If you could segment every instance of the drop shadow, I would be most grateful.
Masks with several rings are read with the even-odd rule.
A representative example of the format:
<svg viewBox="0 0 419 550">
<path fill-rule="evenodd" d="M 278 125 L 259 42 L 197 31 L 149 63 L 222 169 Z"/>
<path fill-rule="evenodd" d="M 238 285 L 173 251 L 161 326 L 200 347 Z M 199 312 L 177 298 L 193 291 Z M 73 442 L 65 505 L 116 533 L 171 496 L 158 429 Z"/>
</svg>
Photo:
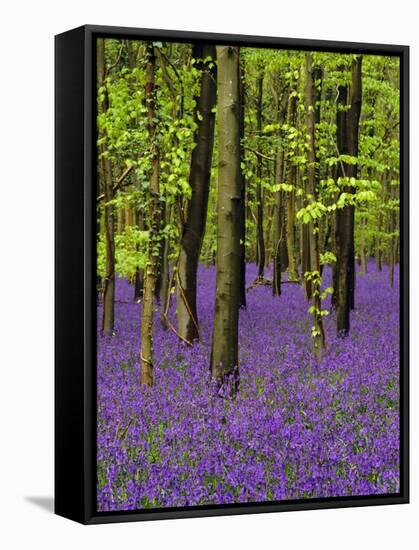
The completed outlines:
<svg viewBox="0 0 419 550">
<path fill-rule="evenodd" d="M 49 513 L 54 513 L 54 499 L 55 498 L 51 497 L 31 496 L 28 496 L 24 497 L 26 501 L 37 506 L 45 511 Z"/>
</svg>

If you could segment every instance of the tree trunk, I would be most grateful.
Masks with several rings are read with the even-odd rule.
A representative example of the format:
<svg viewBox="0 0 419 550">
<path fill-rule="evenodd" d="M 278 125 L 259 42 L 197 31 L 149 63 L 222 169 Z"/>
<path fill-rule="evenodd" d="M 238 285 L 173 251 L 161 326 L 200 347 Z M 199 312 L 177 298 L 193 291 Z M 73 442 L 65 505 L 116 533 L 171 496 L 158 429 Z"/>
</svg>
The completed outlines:
<svg viewBox="0 0 419 550">
<path fill-rule="evenodd" d="M 231 393 L 237 392 L 239 379 L 238 362 L 239 286 L 237 282 L 240 275 L 240 228 L 241 194 L 239 86 L 239 48 L 230 46 L 217 46 L 218 74 L 218 131 L 219 153 L 217 212 L 216 293 L 210 368 L 212 377 L 221 389 L 227 384 Z"/>
<path fill-rule="evenodd" d="M 390 260 L 389 264 L 389 281 L 392 289 L 394 285 L 394 269 L 396 260 L 397 250 L 397 238 L 396 234 L 397 226 L 397 214 L 394 205 L 393 205 L 390 216 L 390 229 L 391 233 L 390 244 L 389 256 Z M 391 177 L 390 179 L 390 184 L 389 188 L 390 192 L 390 199 L 394 200 L 395 196 L 394 189 L 391 185 Z"/>
<path fill-rule="evenodd" d="M 246 181 L 244 173 L 241 169 L 240 171 L 241 183 L 241 198 L 240 221 L 240 268 L 239 291 L 239 306 L 246 309 L 246 224 Z M 245 81 L 245 70 L 244 59 L 240 56 L 238 68 L 240 72 L 239 78 L 240 86 L 240 157 L 241 165 L 245 160 L 243 141 L 245 136 L 245 95 L 244 91 Z"/>
<path fill-rule="evenodd" d="M 288 172 L 288 183 L 293 186 L 293 190 L 287 193 L 287 208 L 286 223 L 287 221 L 286 233 L 288 257 L 288 272 L 290 280 L 297 280 L 298 276 L 296 260 L 295 245 L 295 193 L 297 174 L 297 167 L 295 162 L 289 160 L 287 164 Z M 297 96 L 293 95 L 289 100 L 288 123 L 290 126 L 295 127 L 296 123 L 297 103 Z"/>
<path fill-rule="evenodd" d="M 362 105 L 362 57 L 358 57 L 352 61 L 351 71 L 352 75 L 350 102 L 351 105 L 348 114 L 348 146 L 349 156 L 358 157 L 359 141 L 359 123 Z M 350 309 L 353 310 L 355 306 L 355 278 L 356 274 L 355 267 L 354 225 L 355 207 L 351 207 L 352 211 L 352 244 L 350 268 L 349 289 L 349 293 Z M 350 164 L 348 167 L 348 173 L 349 177 L 357 178 L 358 168 L 358 164 Z"/>
<path fill-rule="evenodd" d="M 103 155 L 107 149 L 104 143 L 101 147 L 101 170 L 104 187 L 104 220 L 105 236 L 106 258 L 106 272 L 104 282 L 102 329 L 103 335 L 112 335 L 114 330 L 114 311 L 115 289 L 115 252 L 114 221 L 113 208 L 109 203 L 113 198 L 112 166 L 110 160 Z M 106 72 L 105 57 L 105 40 L 99 38 L 97 41 L 97 76 L 98 88 L 105 85 Z M 108 110 L 108 98 L 106 92 L 105 97 L 98 108 L 102 114 Z"/>
<path fill-rule="evenodd" d="M 365 236 L 366 220 L 362 219 L 361 218 L 360 229 L 360 254 L 361 270 L 361 274 L 364 275 L 367 273 L 367 263 L 366 259 L 365 242 Z"/>
<path fill-rule="evenodd" d="M 258 154 L 257 156 L 256 179 L 257 177 L 256 186 L 257 220 L 257 255 L 258 277 L 263 278 L 264 274 L 265 260 L 265 250 L 263 226 L 263 214 L 264 206 L 263 202 L 262 177 L 262 157 Z M 258 149 L 261 142 L 260 138 L 262 133 L 262 120 L 263 98 L 263 80 L 264 78 L 263 67 L 260 67 L 257 82 L 257 99 L 256 116 L 258 144 Z"/>
<path fill-rule="evenodd" d="M 282 192 L 279 190 L 275 193 L 273 242 L 273 269 L 272 292 L 273 296 L 281 296 L 281 274 L 284 270 L 283 259 L 284 259 L 283 246 L 285 238 L 284 210 Z M 279 142 L 277 149 L 275 183 L 283 183 L 285 175 L 285 160 L 283 148 Z M 278 122 L 282 124 L 285 118 L 288 101 L 292 102 L 293 98 L 288 100 L 289 93 L 288 90 L 284 94 L 282 100 L 278 106 Z M 281 129 L 278 133 L 278 141 L 280 141 Z"/>
<path fill-rule="evenodd" d="M 148 262 L 145 271 L 144 289 L 141 326 L 141 382 L 148 386 L 152 386 L 154 377 L 153 364 L 152 334 L 153 330 L 154 296 L 158 267 L 158 239 L 160 227 L 160 199 L 159 176 L 159 148 L 156 134 L 155 117 L 155 79 L 156 61 L 153 44 L 148 43 L 146 53 L 147 57 L 145 95 L 145 105 L 147 109 L 147 127 L 149 139 L 151 166 L 149 178 L 149 186 L 148 207 L 149 229 Z"/>
<path fill-rule="evenodd" d="M 135 275 L 134 288 L 134 301 L 138 301 L 142 298 L 143 294 L 144 278 L 144 270 L 138 267 L 137 267 Z M 144 230 L 145 228 L 144 221 L 144 217 L 138 209 L 135 214 L 136 218 L 136 223 L 138 230 Z"/>
<path fill-rule="evenodd" d="M 354 306 L 355 275 L 354 238 L 354 206 L 346 205 L 345 207 L 336 211 L 337 285 L 336 303 L 337 311 L 337 333 L 342 336 L 347 335 L 350 329 L 350 311 Z M 339 86 L 337 122 L 337 145 L 340 155 L 345 154 L 357 157 L 358 153 L 358 131 L 362 97 L 361 66 L 362 58 L 358 57 L 352 61 L 352 78 L 350 102 L 350 108 L 346 112 L 347 96 L 347 86 Z M 338 163 L 338 175 L 342 177 L 357 178 L 357 165 Z M 354 187 L 346 184 L 343 188 L 344 193 L 354 193 Z"/>
<path fill-rule="evenodd" d="M 200 95 L 197 99 L 196 114 L 196 122 L 198 126 L 195 139 L 197 145 L 192 152 L 189 182 L 192 192 L 188 206 L 184 225 L 182 231 L 177 277 L 177 308 L 178 330 L 180 336 L 189 342 L 199 338 L 199 330 L 196 299 L 197 273 L 200 252 L 204 235 L 207 210 L 214 135 L 214 125 L 215 115 L 212 111 L 216 101 L 216 78 L 215 69 L 210 69 L 202 61 L 196 65 L 202 67 Z M 215 46 L 209 45 L 194 45 L 193 58 L 205 59 L 210 56 L 215 61 Z"/>
<path fill-rule="evenodd" d="M 378 217 L 378 234 L 376 238 L 375 245 L 376 251 L 375 249 L 375 254 L 377 270 L 379 272 L 383 271 L 382 270 L 382 259 L 381 240 L 381 236 L 380 234 L 382 230 L 382 214 L 383 213 L 379 212 Z"/>
<path fill-rule="evenodd" d="M 275 193 L 274 225 L 273 248 L 273 269 L 272 292 L 273 296 L 281 296 L 281 274 L 283 270 L 281 264 L 281 259 L 280 248 L 282 237 L 282 231 L 283 225 L 281 222 L 281 192 L 279 191 Z M 281 157 L 280 164 L 282 164 L 282 155 Z M 276 179 L 280 179 L 280 175 L 279 177 Z M 277 170 L 278 172 L 278 165 Z"/>
<path fill-rule="evenodd" d="M 329 218 L 327 225 L 326 232 L 325 230 L 324 240 L 323 251 L 327 251 L 329 247 L 330 235 L 331 237 L 332 229 L 332 224 L 330 219 Z M 320 274 L 322 277 L 323 273 L 324 265 L 322 264 L 320 267 Z"/>
<path fill-rule="evenodd" d="M 319 86 L 318 82 L 321 81 L 322 74 L 321 69 L 317 68 L 314 69 L 312 63 L 312 53 L 306 53 L 306 84 L 305 91 L 306 113 L 307 131 L 309 139 L 307 171 L 308 181 L 308 191 L 312 197 L 311 202 L 317 201 L 319 180 L 317 164 L 315 137 L 315 123 L 318 123 L 320 118 L 320 108 L 319 104 L 320 98 Z M 321 360 L 324 347 L 325 347 L 325 336 L 321 312 L 321 294 L 320 257 L 320 237 L 319 224 L 317 218 L 308 224 L 309 229 L 310 251 L 310 266 L 312 289 L 313 333 L 317 357 Z"/>
<path fill-rule="evenodd" d="M 121 207 L 122 208 L 118 208 L 117 213 L 117 232 L 120 236 L 124 231 L 125 223 L 125 209 Z"/>
<path fill-rule="evenodd" d="M 312 285 L 311 280 L 306 278 L 304 274 L 311 270 L 311 261 L 310 238 L 310 229 L 308 224 L 303 224 L 301 228 L 301 254 L 302 274 L 302 278 L 304 282 L 305 298 L 309 301 L 312 297 Z"/>
<path fill-rule="evenodd" d="M 168 303 L 169 295 L 169 257 L 170 241 L 166 232 L 162 242 L 162 251 L 160 269 L 160 321 L 164 329 L 168 328 L 166 317 L 166 311 Z M 166 202 L 162 206 L 161 215 L 164 219 L 164 225 L 167 226 L 170 224 L 171 212 L 171 207 L 170 203 Z"/>
</svg>

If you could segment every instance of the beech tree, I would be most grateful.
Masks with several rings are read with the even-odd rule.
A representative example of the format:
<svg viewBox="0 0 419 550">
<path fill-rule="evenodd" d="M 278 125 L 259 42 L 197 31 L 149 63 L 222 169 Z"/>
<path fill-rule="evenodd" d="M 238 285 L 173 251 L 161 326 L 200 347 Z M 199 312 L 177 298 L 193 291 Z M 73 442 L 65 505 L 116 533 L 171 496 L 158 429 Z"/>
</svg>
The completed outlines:
<svg viewBox="0 0 419 550">
<path fill-rule="evenodd" d="M 349 163 L 341 160 L 338 165 L 338 175 L 344 182 L 341 192 L 350 195 L 355 193 L 355 184 L 357 173 L 358 135 L 362 96 L 362 82 L 361 78 L 362 58 L 358 57 L 352 61 L 351 71 L 352 77 L 349 100 L 349 108 L 347 107 L 348 91 L 348 85 L 338 87 L 338 102 L 339 108 L 337 116 L 337 145 L 340 155 L 346 155 L 354 159 Z M 349 202 L 344 207 L 337 210 L 336 215 L 336 253 L 337 258 L 335 284 L 337 316 L 337 333 L 343 336 L 349 332 L 350 326 L 350 310 L 354 308 L 355 280 L 354 231 L 354 205 Z"/>
<path fill-rule="evenodd" d="M 202 73 L 200 87 L 200 93 L 196 100 L 196 111 L 195 115 L 197 126 L 195 137 L 196 147 L 192 150 L 189 184 L 191 188 L 191 197 L 187 204 L 185 220 L 182 230 L 177 276 L 177 307 L 178 331 L 182 338 L 189 342 L 199 338 L 199 328 L 196 295 L 198 262 L 201 250 L 206 221 L 211 167 L 214 136 L 214 124 L 215 118 L 214 107 L 216 103 L 216 83 L 215 46 L 209 45 L 195 45 L 192 54 L 197 61 L 197 66 Z"/>
<path fill-rule="evenodd" d="M 264 219 L 263 215 L 264 211 L 263 197 L 262 178 L 263 172 L 262 158 L 260 154 L 257 155 L 256 184 L 256 194 L 257 228 L 257 249 L 256 261 L 258 268 L 258 277 L 263 278 L 265 265 L 265 248 L 263 224 L 264 224 Z M 263 108 L 263 93 L 264 71 L 262 66 L 260 64 L 259 73 L 257 80 L 256 117 L 256 129 L 258 141 L 261 141 Z"/>
<path fill-rule="evenodd" d="M 147 114 L 147 127 L 149 139 L 149 159 L 150 163 L 148 209 L 149 227 L 148 258 L 145 273 L 143 302 L 141 322 L 141 350 L 140 354 L 141 364 L 141 382 L 148 386 L 152 386 L 154 377 L 153 366 L 153 352 L 152 341 L 155 286 L 158 272 L 159 249 L 160 209 L 159 161 L 160 152 L 158 143 L 155 120 L 156 113 L 155 94 L 155 82 L 156 60 L 153 44 L 149 43 L 147 49 L 146 82 L 144 95 Z"/>
<path fill-rule="evenodd" d="M 112 165 L 110 160 L 106 153 L 106 141 L 100 145 L 100 168 L 104 185 L 104 217 L 103 215 L 106 252 L 106 269 L 104 277 L 102 330 L 105 335 L 112 335 L 114 328 L 114 311 L 115 289 L 115 252 L 114 229 L 114 219 L 112 206 L 109 204 L 113 197 Z M 102 94 L 103 98 L 99 103 L 99 112 L 105 114 L 109 105 L 105 81 L 106 75 L 106 68 L 104 39 L 98 39 L 97 48 L 97 80 L 98 88 L 103 90 Z"/>
<path fill-rule="evenodd" d="M 311 204 L 315 205 L 318 199 L 319 191 L 318 162 L 315 139 L 315 125 L 320 123 L 320 105 L 319 107 L 322 72 L 319 67 L 313 68 L 313 57 L 311 53 L 306 53 L 306 74 L 305 97 L 306 117 L 308 140 L 307 187 Z M 320 246 L 320 231 L 318 219 L 312 217 L 311 221 L 307 224 L 310 254 L 310 271 L 304 275 L 311 281 L 312 305 L 310 309 L 313 317 L 312 335 L 314 339 L 317 355 L 320 360 L 325 346 L 325 335 L 323 325 L 321 302 Z"/>
<path fill-rule="evenodd" d="M 216 291 L 210 366 L 212 377 L 220 387 L 230 382 L 232 392 L 237 391 L 239 378 L 238 355 L 239 286 L 237 282 L 240 275 L 240 214 L 242 195 L 240 157 L 240 109 L 239 90 L 240 86 L 239 67 L 239 48 L 230 46 L 217 46 L 218 128 L 218 137 L 219 157 L 218 161 L 217 236 L 216 269 Z"/>
</svg>

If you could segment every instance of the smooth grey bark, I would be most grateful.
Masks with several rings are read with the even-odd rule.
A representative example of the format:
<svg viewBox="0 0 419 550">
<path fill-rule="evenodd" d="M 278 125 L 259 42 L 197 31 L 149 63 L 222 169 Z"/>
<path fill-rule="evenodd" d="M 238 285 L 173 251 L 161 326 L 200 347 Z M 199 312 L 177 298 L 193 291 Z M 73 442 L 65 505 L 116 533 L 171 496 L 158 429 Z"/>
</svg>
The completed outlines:
<svg viewBox="0 0 419 550">
<path fill-rule="evenodd" d="M 240 146 L 239 61 L 239 48 L 230 46 L 217 46 L 218 73 L 217 77 L 218 93 L 218 136 L 219 156 L 217 210 L 218 214 L 217 225 L 216 281 L 215 306 L 210 367 L 212 378 L 221 389 L 227 385 L 231 393 L 237 392 L 239 379 L 238 352 L 239 287 L 237 283 L 240 273 L 240 232 L 241 190 Z"/>
</svg>

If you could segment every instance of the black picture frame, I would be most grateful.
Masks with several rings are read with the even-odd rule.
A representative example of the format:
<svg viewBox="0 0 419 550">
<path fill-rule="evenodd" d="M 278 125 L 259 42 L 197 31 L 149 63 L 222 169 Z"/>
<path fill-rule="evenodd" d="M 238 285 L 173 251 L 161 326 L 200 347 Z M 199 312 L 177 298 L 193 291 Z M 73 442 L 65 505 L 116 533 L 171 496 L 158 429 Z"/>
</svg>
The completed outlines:
<svg viewBox="0 0 419 550">
<path fill-rule="evenodd" d="M 55 284 L 55 513 L 70 519 L 87 524 L 301 510 L 408 503 L 409 499 L 409 46 L 250 36 L 86 25 L 55 36 Z M 126 512 L 97 512 L 95 504 L 96 494 L 96 434 L 96 282 L 95 278 L 96 246 L 96 152 L 95 37 L 165 40 L 184 42 L 206 41 L 211 43 L 347 53 L 364 53 L 400 56 L 401 70 L 401 228 L 400 328 L 401 332 L 400 396 L 401 400 L 400 416 L 401 428 L 400 493 L 390 495 L 329 498 L 275 502 L 157 509 Z"/>
</svg>

